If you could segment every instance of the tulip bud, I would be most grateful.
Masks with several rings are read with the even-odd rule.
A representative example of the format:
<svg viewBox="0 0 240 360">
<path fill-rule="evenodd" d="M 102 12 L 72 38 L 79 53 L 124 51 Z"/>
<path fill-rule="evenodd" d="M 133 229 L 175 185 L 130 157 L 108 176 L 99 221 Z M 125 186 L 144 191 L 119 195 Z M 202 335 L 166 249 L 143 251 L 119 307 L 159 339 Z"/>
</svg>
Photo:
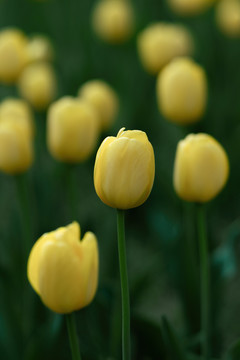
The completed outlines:
<svg viewBox="0 0 240 360">
<path fill-rule="evenodd" d="M 142 31 L 138 37 L 138 51 L 143 67 L 151 74 L 156 74 L 169 62 L 175 57 L 182 56 L 191 55 L 193 51 L 193 40 L 191 34 L 184 26 L 178 25 L 174 25 L 166 23 L 159 22 L 151 25 Z"/>
<path fill-rule="evenodd" d="M 195 63 L 190 59 L 186 58 L 177 58 L 165 67 L 159 75 L 157 81 L 157 99 L 160 112 L 169 120 L 175 123 L 183 125 L 192 123 L 200 120 L 205 110 L 207 101 L 207 82 L 204 69 L 199 65 Z"/>
<path fill-rule="evenodd" d="M 145 202 L 151 191 L 153 184 L 155 172 L 155 167 L 154 152 L 151 144 L 148 139 L 146 133 L 138 130 L 126 131 L 123 128 L 118 132 L 117 137 L 107 137 L 102 143 L 97 153 L 94 170 L 94 183 L 97 194 L 104 203 L 114 208 L 123 209 L 129 209 L 139 206 Z"/>
<path fill-rule="evenodd" d="M 99 117 L 100 128 L 104 130 L 108 129 L 112 124 L 116 116 L 118 109 L 118 99 L 117 95 L 113 89 L 109 85 L 103 81 L 99 80 L 91 80 L 84 84 L 79 90 L 78 95 L 91 104 L 95 109 Z"/>
<path fill-rule="evenodd" d="M 28 61 L 30 62 L 43 61 L 52 61 L 54 57 L 54 52 L 53 47 L 50 41 L 47 37 L 40 35 L 35 35 L 29 40 L 27 49 L 28 51 Z"/>
<path fill-rule="evenodd" d="M 0 170 L 5 173 L 13 175 L 21 173 L 27 170 L 31 166 L 33 159 L 33 155 L 32 140 L 30 136 L 28 131 L 26 131 L 26 127 L 21 124 L 16 118 L 6 118 L 0 122 Z"/>
<path fill-rule="evenodd" d="M 92 19 L 93 27 L 97 35 L 103 40 L 109 43 L 115 44 L 122 43 L 128 40 L 131 35 L 133 31 L 134 23 L 133 14 L 133 10 L 131 6 L 127 1 L 123 0 L 102 0 L 97 3 L 94 9 Z"/>
<path fill-rule="evenodd" d="M 8 29 L 0 31 L 0 82 L 9 84 L 13 83 L 17 80 L 27 61 L 27 40 L 24 34 L 20 30 L 16 29 Z"/>
<path fill-rule="evenodd" d="M 168 2 L 171 7 L 175 12 L 180 14 L 183 15 L 197 15 L 201 13 L 211 6 L 215 1 L 216 0 L 168 0 Z"/>
<path fill-rule="evenodd" d="M 54 99 L 56 91 L 56 78 L 55 73 L 51 65 L 47 63 L 41 62 L 43 63 L 37 62 L 38 63 L 33 63 L 27 66 L 22 73 L 19 80 L 19 90 L 21 95 L 33 105 L 36 109 L 41 110 L 46 108 L 51 102 Z"/>
<path fill-rule="evenodd" d="M 26 130 L 30 137 L 32 137 L 34 133 L 34 128 L 33 115 L 31 110 L 29 106 L 24 100 L 12 98 L 6 98 L 0 105 L 0 122 L 7 118 L 8 122 L 11 119 L 15 119 L 21 124 L 25 127 Z"/>
<path fill-rule="evenodd" d="M 199 133 L 201 134 L 190 134 L 185 139 L 180 141 L 178 145 L 175 159 L 173 180 L 175 190 L 181 198 L 187 201 L 203 203 L 213 199 L 222 189 L 226 183 L 229 175 L 229 163 L 227 155 L 223 148 L 214 138 L 207 134 Z"/>
<path fill-rule="evenodd" d="M 64 97 L 52 104 L 48 111 L 47 124 L 47 143 L 49 150 L 53 157 L 60 161 L 74 163 L 83 161 L 89 157 L 95 148 L 98 138 L 99 131 L 98 118 L 96 112 L 89 103 L 83 100 L 71 98 L 72 97 Z"/>
<path fill-rule="evenodd" d="M 218 25 L 222 32 L 231 37 L 240 37 L 240 1 L 238 0 L 224 0 L 220 1 L 216 8 L 216 18 Z"/>
<path fill-rule="evenodd" d="M 58 313 L 69 313 L 87 306 L 93 299 L 96 292 L 98 281 L 98 251 L 97 240 L 95 236 L 92 232 L 87 232 L 80 241 L 80 228 L 78 222 L 75 222 L 65 227 L 58 228 L 57 230 L 42 235 L 34 245 L 30 253 L 28 261 L 27 270 L 28 280 L 33 288 L 41 298 L 44 304 L 52 310 Z"/>
</svg>

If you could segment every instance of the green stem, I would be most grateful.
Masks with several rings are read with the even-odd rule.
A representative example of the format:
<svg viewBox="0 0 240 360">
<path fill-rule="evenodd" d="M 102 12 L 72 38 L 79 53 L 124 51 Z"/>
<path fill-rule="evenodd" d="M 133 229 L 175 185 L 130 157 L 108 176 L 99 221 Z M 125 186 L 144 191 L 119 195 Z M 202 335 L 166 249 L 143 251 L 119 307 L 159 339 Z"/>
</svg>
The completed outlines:
<svg viewBox="0 0 240 360">
<path fill-rule="evenodd" d="M 81 357 L 79 347 L 77 334 L 76 330 L 76 326 L 75 317 L 74 313 L 70 313 L 72 314 L 67 314 L 65 315 L 66 317 L 68 332 L 70 345 L 72 356 L 72 360 L 81 360 Z"/>
<path fill-rule="evenodd" d="M 122 303 L 122 360 L 131 360 L 130 339 L 130 310 L 129 289 L 128 285 L 127 262 L 126 256 L 125 235 L 124 214 L 124 210 L 117 209 L 117 213 L 118 235 L 118 247 L 119 257 L 120 275 L 121 281 Z"/>
<path fill-rule="evenodd" d="M 182 281 L 183 295 L 183 304 L 186 316 L 187 323 L 189 331 L 194 334 L 200 332 L 200 321 L 198 312 L 199 312 L 200 301 L 199 296 L 200 295 L 199 288 L 199 276 L 198 263 L 197 240 L 195 234 L 195 226 L 196 208 L 194 203 L 187 202 L 183 202 L 184 217 L 185 223 L 185 230 L 181 247 L 182 257 L 181 266 L 183 277 Z"/>
<path fill-rule="evenodd" d="M 32 245 L 32 228 L 30 212 L 30 208 L 28 196 L 26 179 L 25 174 L 23 174 L 15 176 L 18 196 L 20 207 L 21 215 L 21 220 L 23 236 L 24 251 L 24 255 L 26 261 Z"/>
<path fill-rule="evenodd" d="M 202 339 L 202 354 L 205 360 L 209 360 L 209 299 L 209 280 L 210 282 L 209 270 L 208 247 L 206 230 L 205 209 L 203 205 L 198 205 L 198 228 L 199 244 L 200 262 L 201 284 L 201 317 Z"/>
</svg>

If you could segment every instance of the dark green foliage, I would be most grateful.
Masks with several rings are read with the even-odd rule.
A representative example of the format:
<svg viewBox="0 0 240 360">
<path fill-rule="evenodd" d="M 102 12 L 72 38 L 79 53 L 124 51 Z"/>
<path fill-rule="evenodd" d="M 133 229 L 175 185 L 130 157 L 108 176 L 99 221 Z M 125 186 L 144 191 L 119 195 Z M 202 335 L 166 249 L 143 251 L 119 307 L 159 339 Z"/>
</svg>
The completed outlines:
<svg viewBox="0 0 240 360">
<path fill-rule="evenodd" d="M 153 191 L 145 205 L 126 213 L 126 233 L 130 283 L 132 343 L 133 360 L 203 360 L 199 355 L 200 343 L 199 268 L 194 206 L 181 203 L 174 193 L 172 185 L 172 170 L 177 142 L 189 132 L 205 131 L 216 137 L 226 149 L 230 157 L 231 174 L 227 188 L 207 207 L 207 220 L 211 261 L 211 344 L 213 357 L 220 359 L 230 344 L 240 337 L 240 298 L 239 245 L 240 227 L 239 223 L 240 201 L 239 189 L 240 177 L 239 165 L 240 153 L 240 39 L 229 40 L 216 29 L 213 9 L 200 16 L 188 19 L 178 17 L 169 10 L 164 0 L 133 0 L 136 14 L 136 31 L 129 43 L 119 46 L 110 46 L 97 39 L 91 28 L 90 15 L 94 0 L 52 0 L 39 2 L 31 0 L 0 0 L 0 28 L 15 26 L 21 28 L 26 34 L 41 33 L 48 35 L 52 39 L 56 52 L 55 65 L 58 77 L 58 97 L 65 95 L 76 95 L 78 88 L 88 79 L 101 78 L 110 83 L 118 92 L 120 99 L 120 113 L 113 127 L 106 135 L 115 135 L 121 127 L 146 131 L 154 147 L 156 159 L 156 177 Z M 32 244 L 44 233 L 75 220 L 80 222 L 83 234 L 89 229 L 98 236 L 100 255 L 100 276 L 98 293 L 94 302 L 89 307 L 77 313 L 77 326 L 83 360 L 117 360 L 121 358 L 120 295 L 115 211 L 101 203 L 94 191 L 92 175 L 95 155 L 87 162 L 72 168 L 54 161 L 48 153 L 45 141 L 46 113 L 36 114 L 35 163 L 26 176 L 33 235 Z M 0 360 L 60 360 L 71 359 L 65 322 L 62 316 L 54 314 L 47 310 L 27 282 L 22 260 L 22 236 L 20 210 L 15 179 L 1 174 L 0 179 Z M 139 31 L 151 22 L 160 20 L 185 23 L 192 31 L 196 44 L 194 59 L 205 67 L 209 82 L 209 98 L 207 112 L 200 123 L 186 129 L 167 122 L 158 112 L 155 93 L 155 78 L 145 73 L 140 64 L 136 49 L 136 37 Z M 238 341 L 223 360 L 240 360 L 240 346 Z M 17 96 L 16 87 L 0 85 L 0 100 L 8 95 Z"/>
</svg>

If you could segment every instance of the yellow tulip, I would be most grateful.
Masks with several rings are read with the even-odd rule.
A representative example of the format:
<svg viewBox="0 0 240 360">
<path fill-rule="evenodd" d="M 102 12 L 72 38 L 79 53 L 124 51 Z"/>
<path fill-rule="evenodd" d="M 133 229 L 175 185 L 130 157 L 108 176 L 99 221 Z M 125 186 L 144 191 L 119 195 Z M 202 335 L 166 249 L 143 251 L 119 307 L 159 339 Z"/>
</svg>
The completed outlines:
<svg viewBox="0 0 240 360">
<path fill-rule="evenodd" d="M 27 270 L 28 279 L 31 285 L 46 306 L 57 313 L 69 313 L 87 306 L 93 299 L 96 292 L 98 281 L 98 251 L 97 240 L 95 236 L 92 232 L 87 232 L 80 241 L 80 228 L 78 222 L 74 222 L 66 227 L 61 227 L 54 231 L 42 235 L 34 245 L 30 253 L 28 261 Z"/>
<path fill-rule="evenodd" d="M 164 66 L 174 58 L 180 56 L 191 55 L 193 51 L 193 40 L 191 34 L 184 26 L 180 25 L 174 25 L 169 23 L 160 22 L 152 24 L 142 31 L 138 37 L 137 46 L 138 44 L 138 51 L 142 64 L 146 71 L 154 75 L 158 73 Z"/>
<path fill-rule="evenodd" d="M 222 189 L 226 183 L 229 175 L 229 163 L 227 155 L 224 149 L 214 138 L 207 134 L 199 133 L 201 134 L 190 134 L 185 139 L 180 141 L 177 147 L 176 155 L 175 159 L 173 180 L 176 193 L 183 199 L 187 201 L 203 203 L 213 199 Z"/>
<path fill-rule="evenodd" d="M 27 170 L 31 166 L 33 159 L 33 148 L 32 139 L 29 135 L 29 131 L 26 131 L 26 127 L 22 124 L 15 118 L 9 118 L 5 117 L 0 123 L 0 170 L 5 173 L 13 175 L 21 173 Z"/>
<path fill-rule="evenodd" d="M 79 97 L 86 100 L 95 108 L 97 113 L 99 117 L 100 124 L 100 128 L 104 130 L 108 129 L 112 124 L 117 114 L 118 108 L 118 99 L 117 95 L 113 89 L 109 85 L 103 81 L 99 80 L 92 80 L 87 82 L 80 88 L 78 93 Z"/>
<path fill-rule="evenodd" d="M 91 155 L 95 148 L 98 139 L 99 129 L 98 118 L 94 108 L 86 101 L 69 97 L 64 97 L 51 105 L 48 112 L 47 123 L 47 142 L 49 150 L 53 157 L 60 161 L 74 163 L 83 161 Z"/>
<path fill-rule="evenodd" d="M 220 1 L 216 8 L 216 18 L 218 25 L 222 32 L 231 37 L 240 37 L 240 1 L 238 0 L 224 0 Z"/>
<path fill-rule="evenodd" d="M 52 44 L 49 39 L 45 36 L 41 35 L 36 35 L 29 39 L 29 40 L 27 48 L 28 54 L 28 62 L 45 61 L 52 61 L 54 57 L 54 52 Z"/>
<path fill-rule="evenodd" d="M 94 170 L 94 183 L 96 192 L 100 199 L 106 204 L 114 208 L 123 209 L 133 208 L 139 206 L 146 201 L 151 191 L 153 184 L 155 172 L 155 167 L 154 152 L 152 146 L 147 137 L 146 133 L 138 130 L 126 131 L 123 128 L 118 132 L 117 137 L 107 137 L 102 143 L 97 153 Z"/>
<path fill-rule="evenodd" d="M 51 103 L 55 96 L 56 90 L 56 78 L 55 73 L 51 65 L 47 63 L 41 62 L 36 62 L 26 66 L 19 79 L 19 91 L 22 97 L 29 101 L 36 109 L 40 110 L 44 109 Z"/>
<path fill-rule="evenodd" d="M 95 7 L 93 12 L 92 21 L 93 27 L 97 35 L 103 40 L 109 43 L 115 44 L 122 43 L 129 39 L 132 34 L 134 25 L 134 21 L 133 10 L 129 2 L 122 0 L 100 0 Z"/>
<path fill-rule="evenodd" d="M 211 6 L 215 1 L 216 0 L 168 0 L 168 2 L 171 7 L 175 12 L 180 14 L 183 15 L 197 15 L 201 13 Z"/>
<path fill-rule="evenodd" d="M 204 69 L 189 58 L 177 58 L 165 67 L 159 75 L 157 81 L 157 99 L 160 112 L 169 120 L 180 125 L 189 124 L 198 121 L 204 113 L 207 101 L 207 81 Z"/>
<path fill-rule="evenodd" d="M 7 29 L 0 32 L 0 82 L 10 84 L 15 82 L 18 78 L 20 74 L 27 62 L 27 40 L 24 34 L 20 30 L 16 29 Z"/>
<path fill-rule="evenodd" d="M 29 106 L 25 101 L 21 99 L 11 98 L 7 98 L 1 102 L 0 107 L 0 122 L 7 118 L 7 121 L 10 121 L 10 119 L 15 119 L 24 126 L 31 137 L 33 136 L 34 132 L 34 128 L 33 115 L 31 110 Z"/>
</svg>

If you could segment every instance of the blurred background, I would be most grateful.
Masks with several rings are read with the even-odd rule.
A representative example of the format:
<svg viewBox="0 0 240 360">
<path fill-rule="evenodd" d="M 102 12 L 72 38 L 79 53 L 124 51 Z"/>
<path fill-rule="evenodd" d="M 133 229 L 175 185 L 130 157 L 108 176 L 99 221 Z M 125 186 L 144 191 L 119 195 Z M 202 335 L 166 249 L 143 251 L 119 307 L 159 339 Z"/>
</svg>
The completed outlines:
<svg viewBox="0 0 240 360">
<path fill-rule="evenodd" d="M 209 247 L 211 252 L 211 331 L 212 359 L 222 359 L 227 350 L 240 336 L 240 306 L 239 238 L 240 234 L 239 201 L 240 173 L 239 169 L 240 147 L 240 37 L 230 37 L 223 33 L 216 23 L 216 5 L 191 16 L 185 16 L 174 11 L 165 0 L 132 0 L 135 23 L 132 36 L 123 44 L 110 44 L 100 39 L 93 30 L 91 18 L 96 0 L 51 0 L 47 1 L 15 0 L 0 0 L 0 30 L 10 27 L 18 28 L 28 36 L 39 34 L 47 36 L 51 41 L 54 51 L 53 65 L 56 71 L 57 85 L 55 100 L 65 95 L 76 96 L 80 86 L 90 79 L 103 79 L 116 91 L 119 98 L 119 112 L 112 126 L 99 137 L 98 146 L 107 135 L 115 136 L 120 128 L 139 129 L 146 132 L 154 148 L 156 161 L 156 176 L 152 193 L 144 206 L 126 212 L 126 235 L 130 288 L 132 344 L 133 359 L 143 360 L 158 359 L 183 359 L 170 353 L 164 344 L 163 315 L 167 318 L 186 353 L 186 359 L 198 359 L 200 323 L 198 253 L 195 214 L 195 205 L 181 201 L 175 194 L 172 184 L 173 165 L 177 143 L 190 132 L 206 132 L 215 137 L 226 149 L 230 160 L 230 178 L 226 187 L 220 195 L 207 205 L 207 219 Z M 32 244 L 44 233 L 77 219 L 81 226 L 82 234 L 89 230 L 95 233 L 99 241 L 100 259 L 100 276 L 97 296 L 91 305 L 77 313 L 77 324 L 82 358 L 86 360 L 107 359 L 121 359 L 121 304 L 117 250 L 116 211 L 103 204 L 95 193 L 93 182 L 93 171 L 96 149 L 88 161 L 72 166 L 57 161 L 49 154 L 46 144 L 46 109 L 39 111 L 33 109 L 36 132 L 34 140 L 35 157 L 33 165 L 24 175 L 13 176 L 0 173 L 0 345 L 1 359 L 70 359 L 70 353 L 64 316 L 50 312 L 41 302 L 19 270 L 23 266 L 21 255 L 24 234 L 21 227 L 22 205 L 29 215 Z M 166 120 L 158 110 L 156 98 L 156 77 L 147 73 L 141 64 L 136 46 L 139 33 L 151 23 L 160 21 L 184 24 L 191 32 L 194 42 L 193 59 L 205 69 L 208 81 L 208 107 L 199 123 L 182 127 Z M 16 85 L 0 83 L 0 102 L 7 97 L 22 97 Z M 25 194 L 25 200 L 19 199 L 19 182 Z M 238 355 L 227 359 L 240 359 Z"/>
</svg>

